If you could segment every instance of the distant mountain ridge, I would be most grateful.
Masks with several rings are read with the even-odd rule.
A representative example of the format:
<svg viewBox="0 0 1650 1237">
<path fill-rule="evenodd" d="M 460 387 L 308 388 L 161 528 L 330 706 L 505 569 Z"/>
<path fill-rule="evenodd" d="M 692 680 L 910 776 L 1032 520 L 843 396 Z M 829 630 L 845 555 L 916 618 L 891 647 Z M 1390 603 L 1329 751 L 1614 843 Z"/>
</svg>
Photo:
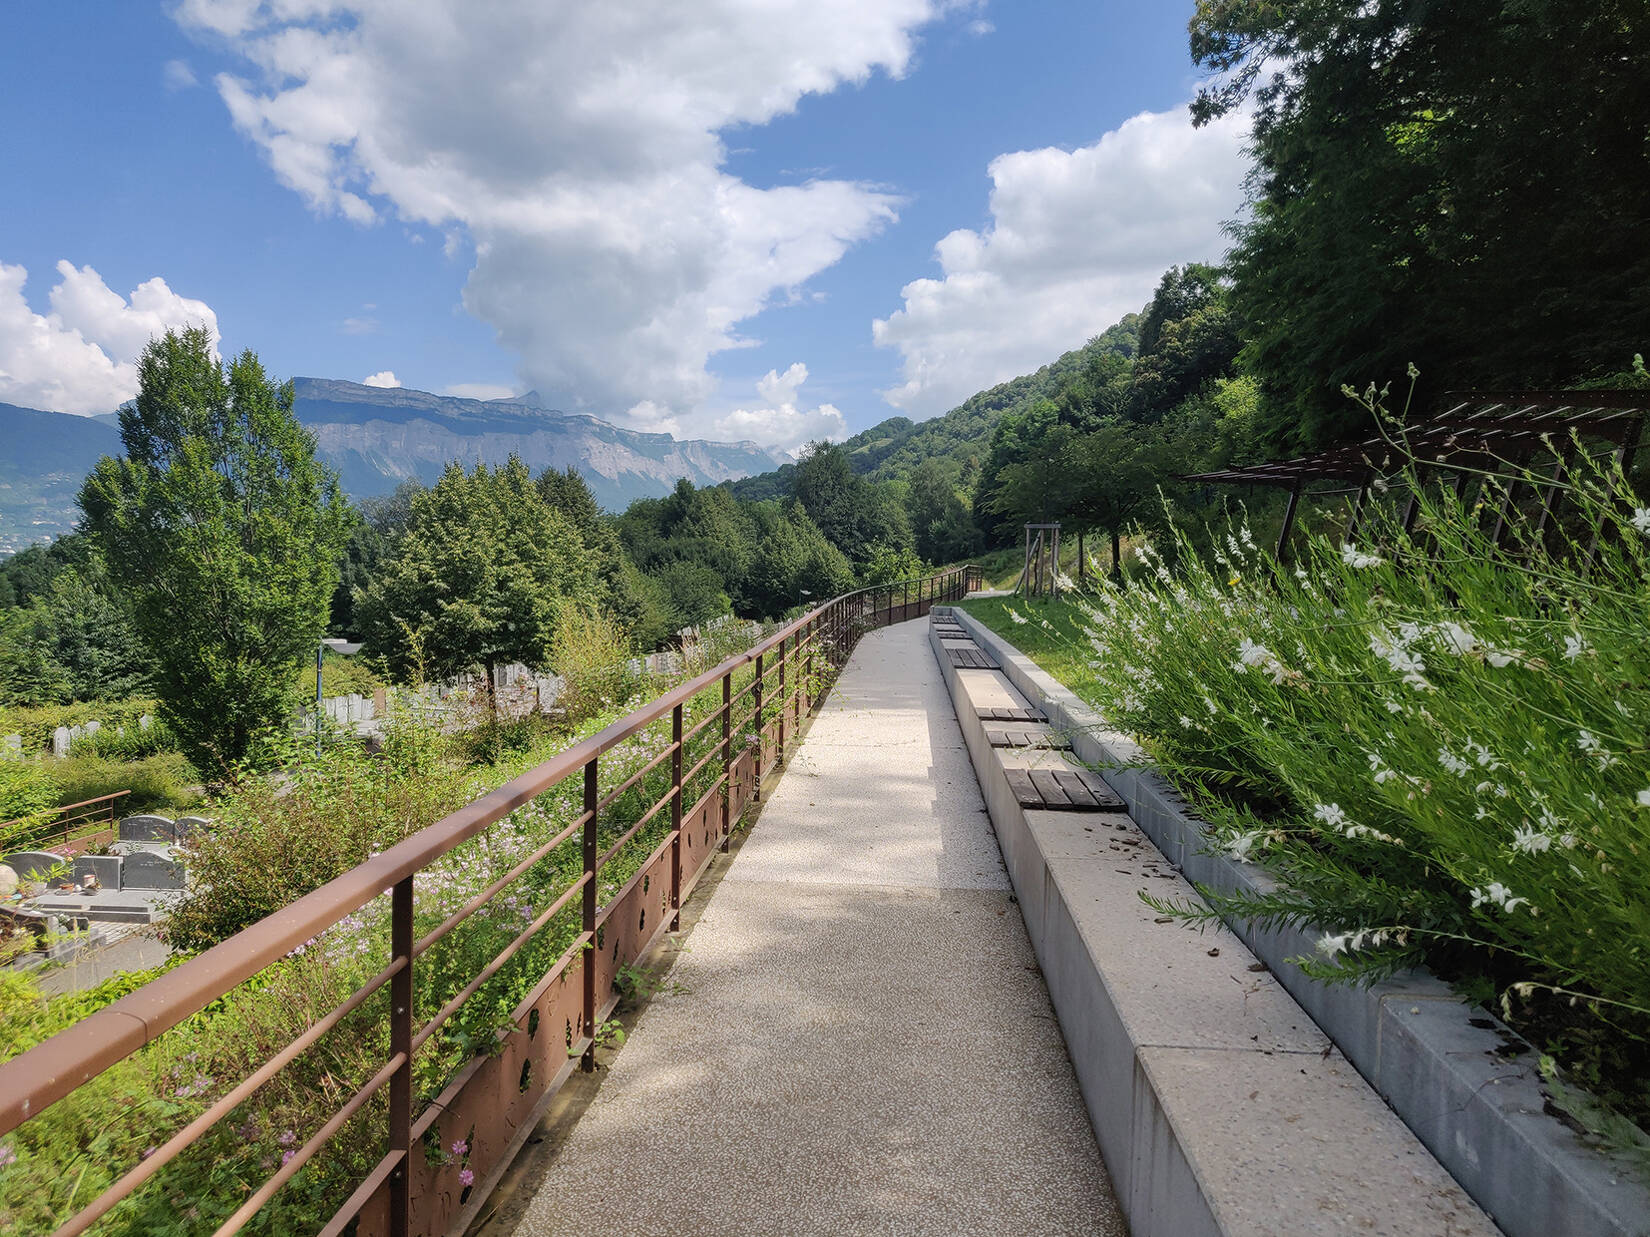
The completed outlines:
<svg viewBox="0 0 1650 1237">
<path fill-rule="evenodd" d="M 404 388 L 379 388 L 342 380 L 295 378 L 297 419 L 316 435 L 320 457 L 339 472 L 344 490 L 356 499 L 387 493 L 409 477 L 431 484 L 449 461 L 501 463 L 514 452 L 532 469 L 577 467 L 604 508 L 618 512 L 636 498 L 662 496 L 682 477 L 706 486 L 774 469 L 790 457 L 749 442 L 677 440 L 667 434 L 627 430 L 593 417 L 545 408 L 536 393 L 494 401 L 445 396 Z M 115 415 L 77 416 L 0 403 L 0 555 L 70 531 L 80 518 L 74 499 L 84 478 L 101 455 L 121 452 Z"/>
<path fill-rule="evenodd" d="M 710 485 L 774 468 L 788 457 L 748 441 L 733 443 L 675 439 L 668 434 L 627 430 L 591 416 L 544 408 L 537 394 L 487 401 L 439 395 L 405 388 L 380 388 L 339 380 L 295 378 L 297 419 L 316 434 L 321 456 L 339 472 L 344 489 L 356 498 L 386 493 L 409 476 L 431 484 L 449 461 L 500 463 L 514 452 L 532 469 L 577 467 L 604 509 L 620 511 L 636 498 L 661 496 L 684 476 L 698 485 Z"/>
</svg>

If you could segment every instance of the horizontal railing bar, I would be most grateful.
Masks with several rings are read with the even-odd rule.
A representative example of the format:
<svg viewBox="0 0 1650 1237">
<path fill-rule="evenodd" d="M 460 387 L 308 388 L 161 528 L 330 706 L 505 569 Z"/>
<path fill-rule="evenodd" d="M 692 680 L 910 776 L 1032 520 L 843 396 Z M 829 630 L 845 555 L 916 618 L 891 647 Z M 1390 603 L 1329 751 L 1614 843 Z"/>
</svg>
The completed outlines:
<svg viewBox="0 0 1650 1237">
<path fill-rule="evenodd" d="M 410 1155 L 407 1151 L 396 1149 L 387 1153 L 340 1208 L 316 1237 L 339 1237 L 355 1218 L 383 1182 L 387 1180 L 397 1165 Z"/>
<path fill-rule="evenodd" d="M 818 617 L 887 586 L 847 593 L 790 622 L 751 648 L 681 684 L 573 746 L 380 853 L 24 1053 L 0 1065 L 0 1135 L 8 1133 L 108 1067 L 120 1061 L 360 907 L 562 781 L 589 762 L 777 646 Z"/>
<path fill-rule="evenodd" d="M 720 742 L 712 748 L 704 756 L 682 775 L 682 785 L 687 785 L 695 775 L 710 761 L 721 755 L 721 746 Z"/>
<path fill-rule="evenodd" d="M 684 732 L 683 741 L 685 743 L 695 737 L 708 724 L 719 719 L 723 712 L 729 708 L 729 704 L 718 703 L 713 711 L 690 728 Z"/>
<path fill-rule="evenodd" d="M 84 1231 L 173 1159 L 196 1139 L 259 1089 L 277 1073 L 373 995 L 408 964 L 405 958 L 396 958 L 341 1004 L 298 1036 L 277 1054 L 219 1099 L 132 1169 L 114 1182 L 99 1196 L 57 1230 L 54 1237 L 72 1237 Z"/>
<path fill-rule="evenodd" d="M 439 926 L 414 944 L 413 955 L 417 957 L 466 919 L 476 910 L 533 865 L 568 840 L 576 832 L 580 830 L 589 817 L 589 813 L 581 813 L 571 824 L 553 839 L 540 847 L 450 916 Z"/>
<path fill-rule="evenodd" d="M 665 807 L 669 804 L 674 794 L 674 788 L 656 802 L 622 835 L 618 841 L 598 858 L 596 868 L 598 872 L 617 852 L 633 838 L 638 831 Z"/>
<path fill-rule="evenodd" d="M 595 927 L 599 930 L 613 914 L 629 893 L 642 879 L 650 866 L 668 852 L 676 838 L 677 830 L 672 830 L 669 834 L 665 835 L 652 852 L 648 855 L 608 902 L 599 909 L 595 919 Z"/>
<path fill-rule="evenodd" d="M 215 1231 L 214 1237 L 227 1237 L 239 1231 L 258 1209 L 304 1166 L 325 1143 L 401 1068 L 411 1068 L 406 1054 L 396 1052 L 386 1063 L 346 1104 L 301 1147 Z"/>
<path fill-rule="evenodd" d="M 610 806 L 623 794 L 657 766 L 675 750 L 676 745 L 674 740 L 668 744 L 646 764 L 597 802 L 595 809 L 598 813 Z"/>
<path fill-rule="evenodd" d="M 583 873 L 576 881 L 530 923 L 523 931 L 510 941 L 476 977 L 453 997 L 414 1034 L 412 1045 L 415 1054 L 427 1040 L 466 1001 L 557 914 L 567 905 L 573 895 L 581 891 L 593 878 L 592 873 Z"/>
</svg>

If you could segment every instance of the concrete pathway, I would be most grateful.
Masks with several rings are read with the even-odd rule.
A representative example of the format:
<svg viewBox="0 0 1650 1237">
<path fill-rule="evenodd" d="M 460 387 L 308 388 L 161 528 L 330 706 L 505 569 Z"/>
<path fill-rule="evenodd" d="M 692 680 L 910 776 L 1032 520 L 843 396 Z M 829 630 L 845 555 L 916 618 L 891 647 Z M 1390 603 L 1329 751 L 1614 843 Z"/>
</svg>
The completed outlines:
<svg viewBox="0 0 1650 1237">
<path fill-rule="evenodd" d="M 922 620 L 869 634 L 861 643 L 693 930 L 664 990 L 655 996 L 566 1145 L 547 1164 L 517 1237 L 563 1234 L 1122 1234 L 1124 1230 L 1079 1093 Z"/>
</svg>

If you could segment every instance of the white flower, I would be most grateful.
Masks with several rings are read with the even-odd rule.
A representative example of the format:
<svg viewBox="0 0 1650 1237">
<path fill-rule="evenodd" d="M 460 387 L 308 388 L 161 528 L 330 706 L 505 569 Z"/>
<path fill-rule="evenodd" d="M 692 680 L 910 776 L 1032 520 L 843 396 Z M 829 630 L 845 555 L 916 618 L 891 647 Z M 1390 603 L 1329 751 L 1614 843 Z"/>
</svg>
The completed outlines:
<svg viewBox="0 0 1650 1237">
<path fill-rule="evenodd" d="M 1639 806 L 1650 808 L 1650 789 L 1645 789 L 1637 792 L 1636 799 Z"/>
<path fill-rule="evenodd" d="M 1384 560 L 1378 556 L 1361 550 L 1349 543 L 1342 543 L 1341 552 L 1343 563 L 1355 569 L 1362 569 L 1381 565 Z"/>
<path fill-rule="evenodd" d="M 1483 890 L 1475 887 L 1470 890 L 1473 900 L 1472 905 L 1474 909 L 1487 902 L 1491 903 L 1510 913 L 1522 904 L 1528 905 L 1528 898 L 1513 896 L 1511 890 L 1500 882 L 1492 882 Z"/>
<path fill-rule="evenodd" d="M 1440 764 L 1447 770 L 1458 777 L 1467 773 L 1470 767 L 1466 762 L 1460 759 L 1444 748 L 1440 748 L 1438 754 Z"/>
<path fill-rule="evenodd" d="M 1371 651 L 1386 662 L 1392 670 L 1402 676 L 1404 682 L 1417 690 L 1429 689 L 1431 685 L 1423 676 L 1425 665 L 1422 659 L 1408 648 L 1407 644 L 1418 632 L 1414 624 L 1403 624 L 1400 630 L 1400 637 L 1395 638 L 1388 632 L 1378 629 L 1370 634 L 1369 641 Z"/>
<path fill-rule="evenodd" d="M 1546 834 L 1530 827 L 1526 824 L 1515 831 L 1512 843 L 1514 850 L 1533 855 L 1550 849 L 1553 840 Z"/>
<path fill-rule="evenodd" d="M 1235 860 L 1246 861 L 1256 842 L 1263 838 L 1263 833 L 1257 830 L 1243 833 L 1238 835 L 1227 842 L 1224 849 L 1227 855 Z"/>
<path fill-rule="evenodd" d="M 1029 620 L 1025 617 L 1010 607 L 1007 612 L 1014 623 L 1019 624 L 1026 624 Z"/>
<path fill-rule="evenodd" d="M 1517 651 L 1492 650 L 1486 650 L 1486 660 L 1493 668 L 1504 668 L 1516 660 L 1519 655 Z"/>
<path fill-rule="evenodd" d="M 1318 951 L 1327 959 L 1332 960 L 1341 953 L 1346 951 L 1353 935 L 1350 931 L 1336 934 L 1326 934 L 1319 939 L 1317 943 Z"/>
<path fill-rule="evenodd" d="M 1264 646 L 1245 638 L 1240 641 L 1238 652 L 1238 661 L 1233 664 L 1235 669 L 1244 673 L 1251 667 L 1259 668 L 1272 679 L 1274 684 L 1282 684 L 1287 676 L 1288 671 L 1273 653 Z"/>
<path fill-rule="evenodd" d="M 1636 508 L 1631 519 L 1632 526 L 1643 534 L 1650 536 L 1650 508 Z"/>
<path fill-rule="evenodd" d="M 1339 831 L 1343 830 L 1348 818 L 1342 808 L 1337 803 L 1325 804 L 1319 803 L 1314 808 L 1313 815 L 1324 823 Z"/>
<path fill-rule="evenodd" d="M 1447 652 L 1460 656 L 1468 655 L 1478 646 L 1478 642 L 1469 630 L 1454 621 L 1446 621 L 1433 628 L 1437 643 Z"/>
<path fill-rule="evenodd" d="M 1566 635 L 1565 640 L 1565 651 L 1564 655 L 1567 660 L 1574 660 L 1580 657 L 1589 647 L 1579 635 Z"/>
<path fill-rule="evenodd" d="M 1195 724 L 1191 718 L 1183 714 L 1179 716 L 1179 724 L 1184 729 L 1193 729 Z"/>
</svg>

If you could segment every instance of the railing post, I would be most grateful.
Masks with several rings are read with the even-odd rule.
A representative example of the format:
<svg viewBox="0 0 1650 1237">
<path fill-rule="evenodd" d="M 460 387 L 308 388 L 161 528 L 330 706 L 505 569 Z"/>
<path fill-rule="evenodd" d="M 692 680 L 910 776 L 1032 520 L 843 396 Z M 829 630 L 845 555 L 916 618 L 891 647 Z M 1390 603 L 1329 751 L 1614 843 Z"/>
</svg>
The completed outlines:
<svg viewBox="0 0 1650 1237">
<path fill-rule="evenodd" d="M 731 694 L 732 670 L 722 676 L 722 715 L 721 732 L 722 738 L 724 791 L 721 835 L 721 849 L 725 853 L 729 847 L 731 832 L 731 815 L 733 791 L 732 753 L 731 744 Z"/>
<path fill-rule="evenodd" d="M 409 1232 L 412 1141 L 413 1014 L 414 878 L 410 875 L 393 886 L 391 910 L 391 955 L 405 963 L 390 982 L 390 1056 L 403 1055 L 402 1065 L 390 1078 L 388 1110 L 390 1151 L 402 1154 L 389 1182 L 390 1206 L 389 1227 L 392 1237 L 406 1237 Z"/>
<path fill-rule="evenodd" d="M 808 715 L 812 715 L 815 699 L 811 693 L 817 688 L 815 676 L 820 627 L 819 619 L 817 615 L 809 624 L 809 640 L 805 674 L 804 702 Z"/>
<path fill-rule="evenodd" d="M 682 879 L 681 844 L 682 816 L 683 726 L 683 705 L 678 703 L 672 711 L 672 733 L 674 748 L 672 759 L 672 791 L 671 824 L 673 835 L 671 854 L 670 931 L 679 930 Z"/>
<path fill-rule="evenodd" d="M 595 981 L 596 953 L 594 936 L 596 931 L 598 835 L 597 821 L 598 783 L 598 760 L 593 756 L 584 766 L 583 792 L 585 820 L 582 842 L 585 883 L 583 890 L 582 909 L 583 932 L 587 935 L 583 958 L 583 1018 L 589 1043 L 581 1058 L 581 1069 L 587 1072 L 594 1070 L 595 1020 L 596 1014 Z"/>
<path fill-rule="evenodd" d="M 780 650 L 778 693 L 780 706 L 778 718 L 777 743 L 777 763 L 782 765 L 785 757 L 786 721 L 789 710 L 789 699 L 787 695 L 787 664 L 791 655 L 786 649 L 787 639 L 782 637 Z"/>
<path fill-rule="evenodd" d="M 763 654 L 757 654 L 755 661 L 754 709 L 753 722 L 756 741 L 754 756 L 753 791 L 752 799 L 759 802 L 761 798 L 761 790 L 764 738 L 764 722 L 763 718 L 764 688 Z"/>
</svg>

